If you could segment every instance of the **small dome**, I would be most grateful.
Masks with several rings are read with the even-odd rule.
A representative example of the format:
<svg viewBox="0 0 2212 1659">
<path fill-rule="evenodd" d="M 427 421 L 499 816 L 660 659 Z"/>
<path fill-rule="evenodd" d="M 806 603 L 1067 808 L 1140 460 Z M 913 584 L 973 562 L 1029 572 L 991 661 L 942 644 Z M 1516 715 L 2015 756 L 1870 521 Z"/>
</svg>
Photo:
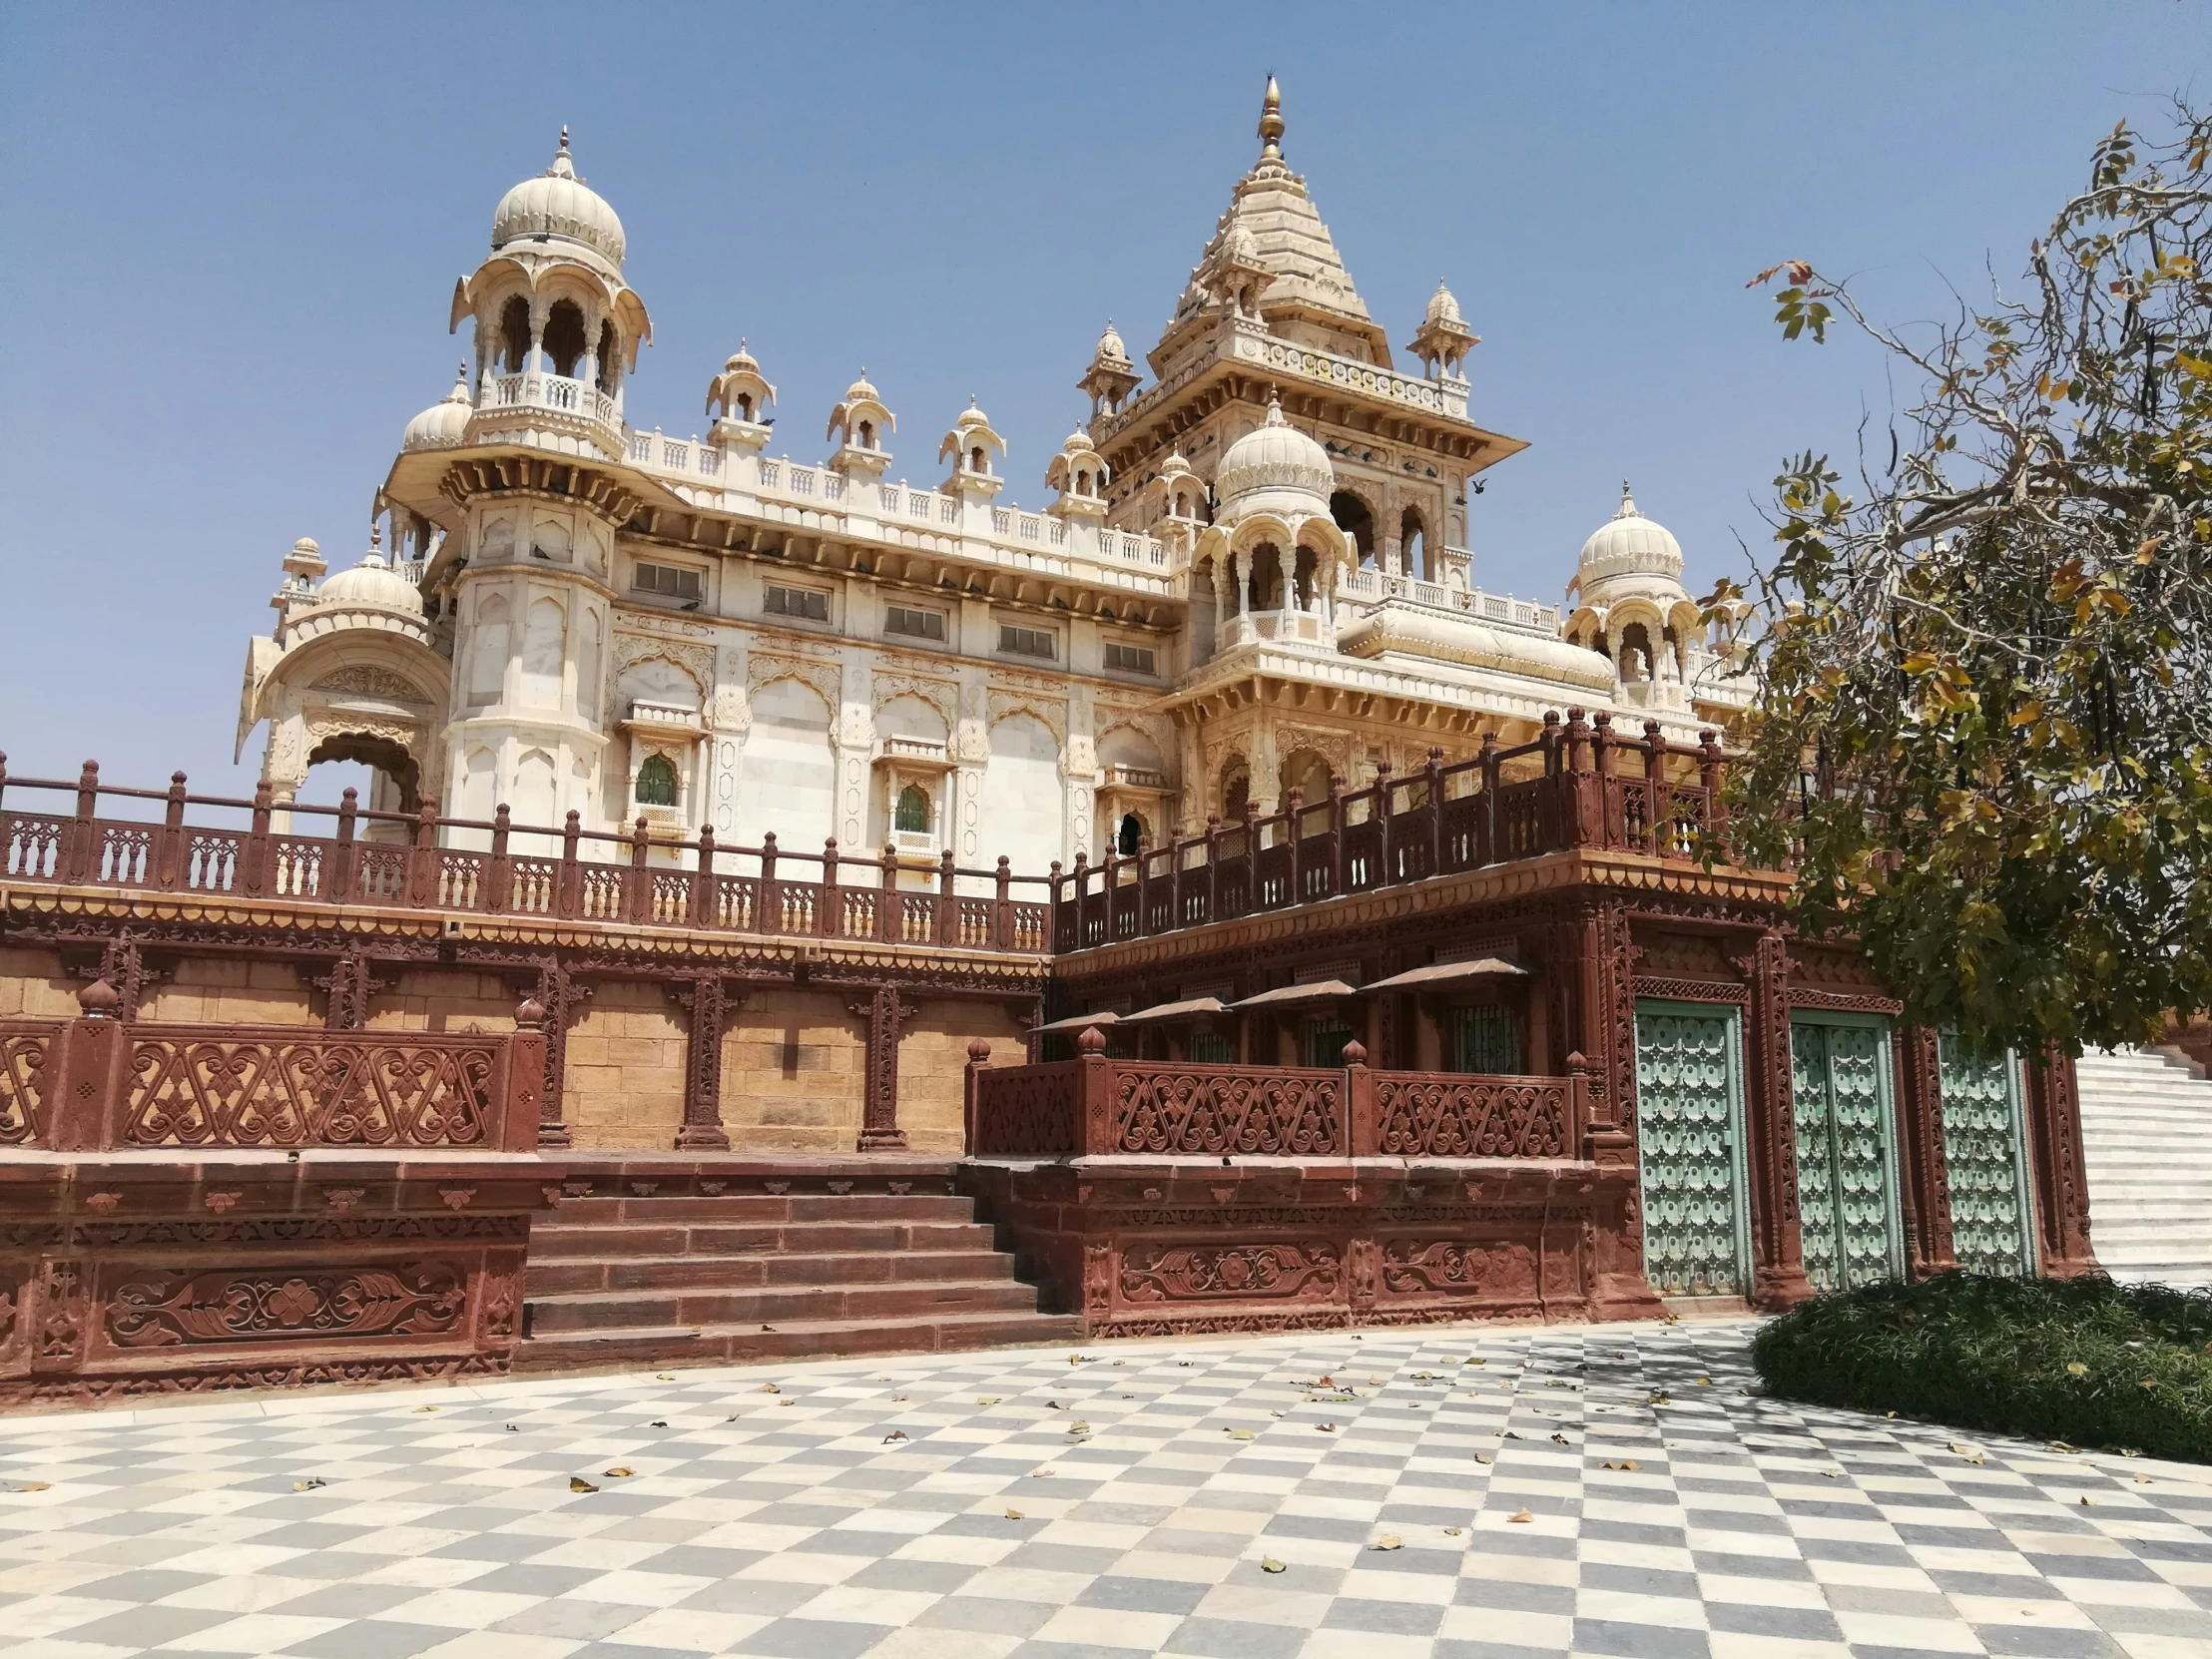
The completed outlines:
<svg viewBox="0 0 2212 1659">
<path fill-rule="evenodd" d="M 1162 464 L 1159 475 L 1164 478 L 1196 476 L 1188 460 L 1178 448 L 1172 451 Z"/>
<path fill-rule="evenodd" d="M 1320 498 L 1323 512 L 1335 480 L 1327 452 L 1318 441 L 1285 419 L 1278 398 L 1272 396 L 1265 424 L 1235 441 L 1222 457 L 1216 482 L 1225 507 L 1260 491 L 1289 490 Z"/>
<path fill-rule="evenodd" d="M 1095 445 L 1085 430 L 1079 427 L 1070 433 L 1063 445 L 1063 453 L 1071 456 L 1096 454 Z"/>
<path fill-rule="evenodd" d="M 745 372 L 759 373 L 760 363 L 750 352 L 745 341 L 741 339 L 740 349 L 726 360 L 724 373 Z"/>
<path fill-rule="evenodd" d="M 319 557 L 319 545 L 312 537 L 303 536 L 294 542 L 292 549 L 294 553 L 303 557 Z"/>
<path fill-rule="evenodd" d="M 845 390 L 843 401 L 849 404 L 864 402 L 880 402 L 878 390 L 865 377 L 863 368 L 860 376 Z"/>
<path fill-rule="evenodd" d="M 380 548 L 380 526 L 372 536 L 372 546 L 360 564 L 326 579 L 316 591 L 313 602 L 317 607 L 335 605 L 378 608 L 421 618 L 424 613 L 420 595 L 415 586 L 391 570 Z"/>
<path fill-rule="evenodd" d="M 1427 303 L 1425 321 L 1430 325 L 1459 323 L 1463 320 L 1458 302 L 1443 281 L 1439 280 L 1437 287 Z"/>
<path fill-rule="evenodd" d="M 1097 360 L 1109 362 L 1129 362 L 1127 347 L 1111 319 L 1099 338 L 1095 354 Z"/>
<path fill-rule="evenodd" d="M 1620 506 L 1614 517 L 1588 538 L 1579 555 L 1578 574 L 1586 595 L 1592 585 L 1614 578 L 1634 576 L 1657 577 L 1678 584 L 1684 565 L 1683 553 L 1674 535 L 1640 513 L 1625 481 Z"/>
<path fill-rule="evenodd" d="M 958 430 L 965 431 L 980 427 L 987 429 L 989 424 L 987 415 L 977 407 L 972 395 L 970 405 L 958 415 L 955 424 Z"/>
<path fill-rule="evenodd" d="M 406 426 L 402 440 L 402 451 L 436 449 L 457 446 L 462 442 L 473 408 L 467 390 L 467 373 L 465 361 L 457 373 L 455 384 L 446 396 L 417 415 Z"/>
<path fill-rule="evenodd" d="M 626 253 L 625 234 L 616 212 L 575 174 L 570 153 L 568 134 L 564 125 L 557 155 L 546 173 L 518 184 L 502 198 L 495 212 L 490 245 L 495 252 L 513 243 L 548 239 L 578 243 L 600 254 L 619 270 Z"/>
</svg>

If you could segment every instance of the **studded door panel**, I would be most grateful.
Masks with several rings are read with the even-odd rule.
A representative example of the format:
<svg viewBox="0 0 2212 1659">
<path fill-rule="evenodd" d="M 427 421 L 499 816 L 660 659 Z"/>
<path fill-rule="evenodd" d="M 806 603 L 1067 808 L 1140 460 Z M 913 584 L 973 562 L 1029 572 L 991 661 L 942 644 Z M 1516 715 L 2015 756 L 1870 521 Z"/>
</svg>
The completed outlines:
<svg viewBox="0 0 2212 1659">
<path fill-rule="evenodd" d="M 1971 1054 L 1948 1032 L 1938 1041 L 1941 1114 L 1951 1213 L 1953 1252 L 1960 1266 L 1972 1272 L 2017 1277 L 2031 1271 L 2026 1218 L 2019 1103 L 2010 1056 L 1989 1061 Z"/>
<path fill-rule="evenodd" d="M 1637 1110 L 1646 1277 L 1658 1292 L 1682 1295 L 1745 1295 L 1745 1207 L 1741 1174 L 1741 1109 L 1738 1017 L 1733 1009 L 1697 1010 L 1674 1004 L 1644 1003 L 1637 1010 Z"/>
</svg>

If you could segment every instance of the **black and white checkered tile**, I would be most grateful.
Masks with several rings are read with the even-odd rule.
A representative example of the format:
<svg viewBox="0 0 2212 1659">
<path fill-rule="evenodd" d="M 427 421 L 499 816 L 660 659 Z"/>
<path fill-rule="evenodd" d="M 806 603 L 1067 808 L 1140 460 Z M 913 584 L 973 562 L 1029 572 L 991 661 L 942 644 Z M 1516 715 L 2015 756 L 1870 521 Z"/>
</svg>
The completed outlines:
<svg viewBox="0 0 2212 1659">
<path fill-rule="evenodd" d="M 1758 1656 L 1957 1654 L 2212 1656 L 2212 1470 L 2063 1450 L 1768 1400 L 1751 1392 L 1742 1326 L 1427 1330 L 931 1357 L 201 1405 L 0 1422 L 0 1647 L 21 1659 L 112 1659 L 148 1652 L 338 1659 L 650 1659 L 721 1654 L 799 1659 L 1524 1659 L 1542 1654 Z"/>
</svg>

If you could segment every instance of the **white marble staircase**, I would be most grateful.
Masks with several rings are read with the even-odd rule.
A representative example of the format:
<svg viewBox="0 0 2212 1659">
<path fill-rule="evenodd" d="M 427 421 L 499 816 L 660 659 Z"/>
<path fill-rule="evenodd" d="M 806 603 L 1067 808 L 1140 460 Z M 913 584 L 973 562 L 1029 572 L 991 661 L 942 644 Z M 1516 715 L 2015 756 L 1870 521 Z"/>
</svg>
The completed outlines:
<svg viewBox="0 0 2212 1659">
<path fill-rule="evenodd" d="M 2212 1085 L 2197 1066 L 2158 1050 L 2121 1050 L 2113 1053 L 2085 1052 L 2076 1064 L 2093 1247 L 2100 1264 L 2118 1281 L 2161 1281 L 2181 1288 L 2212 1285 Z"/>
</svg>

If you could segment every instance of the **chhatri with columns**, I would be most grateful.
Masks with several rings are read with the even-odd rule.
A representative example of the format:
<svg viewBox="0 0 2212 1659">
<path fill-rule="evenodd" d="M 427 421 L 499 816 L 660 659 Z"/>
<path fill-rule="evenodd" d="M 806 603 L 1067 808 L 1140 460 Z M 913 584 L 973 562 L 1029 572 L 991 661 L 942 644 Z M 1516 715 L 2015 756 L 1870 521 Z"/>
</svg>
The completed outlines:
<svg viewBox="0 0 2212 1659">
<path fill-rule="evenodd" d="M 239 742 L 265 726 L 264 773 L 281 805 L 323 759 L 372 766 L 371 806 L 485 820 L 505 804 L 517 825 L 647 826 L 669 844 L 710 827 L 724 842 L 895 849 L 901 857 L 1045 870 L 1325 792 L 1333 775 L 1349 789 L 1539 732 L 1545 712 L 1578 705 L 1689 742 L 1742 707 L 1735 646 L 1690 600 L 1678 543 L 1629 500 L 1587 541 L 1564 607 L 1485 590 L 1467 516 L 1480 472 L 1525 446 L 1472 420 L 1466 360 L 1477 338 L 1440 282 L 1397 369 L 1301 178 L 1284 161 L 1282 98 L 1269 81 L 1261 142 L 1141 371 L 1110 324 L 1079 383 L 1092 410 L 1045 468 L 1051 502 L 1035 513 L 1003 499 L 1008 446 L 973 399 L 936 446 L 945 477 L 920 486 L 893 475 L 898 418 L 864 370 L 833 404 L 820 462 L 768 455 L 779 391 L 744 343 L 708 381 L 704 437 L 641 429 L 630 386 L 653 324 L 623 273 L 628 241 L 616 211 L 578 175 L 565 128 L 553 165 L 500 200 L 485 261 L 455 285 L 448 320 L 471 344 L 452 389 L 411 421 L 377 495 L 377 534 L 360 565 L 332 576 L 308 539 L 286 556 L 274 633 L 251 642 Z"/>
</svg>

